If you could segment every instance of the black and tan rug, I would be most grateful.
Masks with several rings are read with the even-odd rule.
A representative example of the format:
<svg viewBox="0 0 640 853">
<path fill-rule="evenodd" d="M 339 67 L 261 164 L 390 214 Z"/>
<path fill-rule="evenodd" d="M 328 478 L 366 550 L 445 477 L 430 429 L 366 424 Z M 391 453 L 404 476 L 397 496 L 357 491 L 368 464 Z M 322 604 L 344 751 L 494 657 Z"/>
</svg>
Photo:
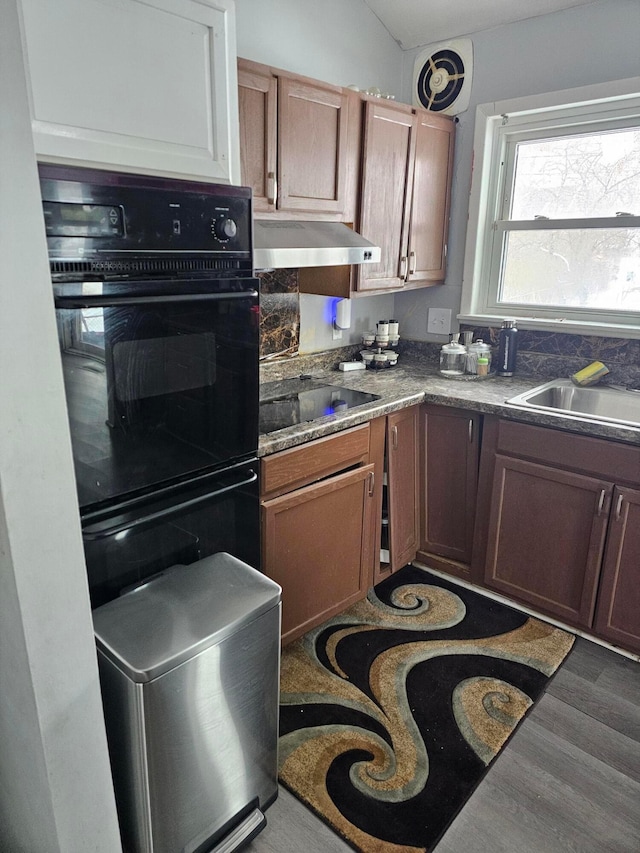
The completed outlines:
<svg viewBox="0 0 640 853">
<path fill-rule="evenodd" d="M 369 597 L 284 649 L 282 660 L 280 725 L 280 781 L 359 851 L 366 853 L 395 853 L 431 850 L 482 778 L 491 763 L 571 649 L 574 636 L 413 566 L 407 566 L 376 587 Z"/>
</svg>

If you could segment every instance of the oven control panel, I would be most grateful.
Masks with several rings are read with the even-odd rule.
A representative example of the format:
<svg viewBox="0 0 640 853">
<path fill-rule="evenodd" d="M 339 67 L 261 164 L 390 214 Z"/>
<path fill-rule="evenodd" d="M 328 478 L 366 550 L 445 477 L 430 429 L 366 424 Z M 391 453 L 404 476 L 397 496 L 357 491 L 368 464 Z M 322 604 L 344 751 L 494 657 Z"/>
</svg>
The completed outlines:
<svg viewBox="0 0 640 853">
<path fill-rule="evenodd" d="M 152 256 L 214 253 L 220 256 L 252 257 L 252 221 L 251 190 L 247 188 L 121 174 L 74 168 L 40 165 L 40 180 L 44 219 L 50 258 L 74 259 L 110 255 Z"/>
</svg>

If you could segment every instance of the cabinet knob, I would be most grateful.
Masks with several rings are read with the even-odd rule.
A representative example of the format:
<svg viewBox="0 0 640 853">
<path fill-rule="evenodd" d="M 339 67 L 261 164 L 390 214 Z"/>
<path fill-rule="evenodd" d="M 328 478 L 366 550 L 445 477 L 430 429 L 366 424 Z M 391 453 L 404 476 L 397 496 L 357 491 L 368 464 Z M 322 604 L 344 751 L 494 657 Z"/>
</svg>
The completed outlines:
<svg viewBox="0 0 640 853">
<path fill-rule="evenodd" d="M 602 489 L 598 500 L 597 513 L 598 516 L 602 515 L 604 505 L 606 496 L 606 490 Z"/>
<path fill-rule="evenodd" d="M 618 494 L 618 499 L 616 504 L 615 515 L 615 520 L 618 521 L 620 520 L 624 498 L 622 494 Z"/>
<path fill-rule="evenodd" d="M 398 448 L 398 430 L 397 426 L 393 425 L 391 432 L 392 438 L 392 444 L 393 450 L 397 450 Z"/>
</svg>

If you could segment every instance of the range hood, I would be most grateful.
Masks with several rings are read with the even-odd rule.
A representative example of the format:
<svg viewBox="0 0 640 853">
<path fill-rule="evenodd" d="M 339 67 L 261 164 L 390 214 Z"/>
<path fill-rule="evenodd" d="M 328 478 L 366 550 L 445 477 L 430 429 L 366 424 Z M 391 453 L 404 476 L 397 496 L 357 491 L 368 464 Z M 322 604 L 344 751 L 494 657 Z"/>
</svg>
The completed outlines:
<svg viewBox="0 0 640 853">
<path fill-rule="evenodd" d="M 381 257 L 381 250 L 343 223 L 326 221 L 274 220 L 254 220 L 254 268 L 259 269 L 335 266 L 379 262 Z"/>
</svg>

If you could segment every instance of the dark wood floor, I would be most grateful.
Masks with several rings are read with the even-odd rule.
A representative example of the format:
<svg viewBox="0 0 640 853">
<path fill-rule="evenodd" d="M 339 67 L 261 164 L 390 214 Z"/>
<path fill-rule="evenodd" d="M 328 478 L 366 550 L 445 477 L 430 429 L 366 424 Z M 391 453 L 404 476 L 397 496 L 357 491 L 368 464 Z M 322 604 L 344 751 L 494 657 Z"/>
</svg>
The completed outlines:
<svg viewBox="0 0 640 853">
<path fill-rule="evenodd" d="M 538 703 L 530 713 L 437 846 L 436 853 L 640 853 L 640 664 L 579 637 L 572 651 Z M 267 813 L 268 825 L 247 849 L 251 853 L 346 853 L 353 850 L 286 791 L 281 789 L 279 798 Z"/>
</svg>

